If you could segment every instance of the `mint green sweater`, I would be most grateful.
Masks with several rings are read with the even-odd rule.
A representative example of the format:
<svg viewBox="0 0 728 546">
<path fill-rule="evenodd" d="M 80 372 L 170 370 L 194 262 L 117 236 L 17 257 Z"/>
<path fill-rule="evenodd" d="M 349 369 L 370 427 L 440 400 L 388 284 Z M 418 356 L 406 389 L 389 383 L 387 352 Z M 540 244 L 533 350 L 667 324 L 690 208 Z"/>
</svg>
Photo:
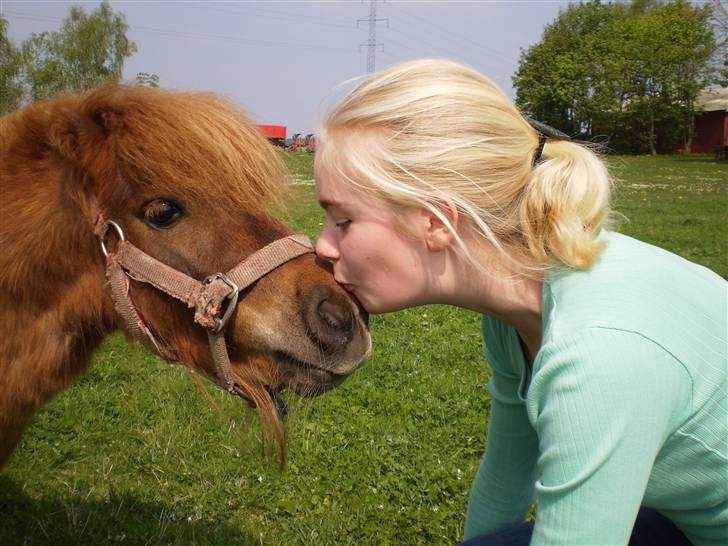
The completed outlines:
<svg viewBox="0 0 728 546">
<path fill-rule="evenodd" d="M 640 504 L 655 509 L 673 521 L 695 545 L 728 545 L 728 324 L 728 292 L 726 282 L 711 271 L 658 248 L 616 233 L 604 233 L 606 249 L 591 270 L 548 273 L 543 288 L 543 338 L 531 370 L 524 358 L 515 329 L 485 315 L 482 322 L 486 357 L 493 370 L 488 389 L 492 400 L 486 451 L 472 488 L 465 529 L 465 539 L 522 521 L 535 498 L 538 504 L 532 545 L 626 545 Z"/>
</svg>

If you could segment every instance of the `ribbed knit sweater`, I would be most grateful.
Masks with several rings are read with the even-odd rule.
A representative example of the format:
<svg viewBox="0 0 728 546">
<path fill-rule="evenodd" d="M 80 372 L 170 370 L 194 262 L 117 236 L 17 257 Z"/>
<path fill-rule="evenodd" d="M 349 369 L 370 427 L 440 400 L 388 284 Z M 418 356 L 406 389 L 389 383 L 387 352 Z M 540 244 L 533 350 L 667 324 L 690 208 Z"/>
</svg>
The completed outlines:
<svg viewBox="0 0 728 546">
<path fill-rule="evenodd" d="M 542 343 L 531 367 L 525 360 L 516 330 L 504 323 L 483 315 L 482 323 L 486 357 L 493 370 L 488 389 L 492 400 L 486 450 L 471 492 L 465 530 L 465 539 L 521 522 L 535 498 L 538 504 L 532 545 L 610 545 L 627 544 L 640 505 L 653 508 L 672 520 L 695 545 L 728 545 L 728 284 L 715 273 L 661 249 L 615 233 L 605 232 L 606 248 L 595 265 L 587 271 L 564 271 L 547 274 L 543 288 Z"/>
</svg>

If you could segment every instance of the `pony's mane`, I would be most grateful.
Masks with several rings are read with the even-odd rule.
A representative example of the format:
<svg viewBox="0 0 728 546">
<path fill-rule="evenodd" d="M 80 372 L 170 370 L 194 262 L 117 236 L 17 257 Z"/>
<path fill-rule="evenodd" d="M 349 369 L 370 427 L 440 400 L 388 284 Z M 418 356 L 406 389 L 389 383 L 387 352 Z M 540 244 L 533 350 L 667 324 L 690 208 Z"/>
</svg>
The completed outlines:
<svg viewBox="0 0 728 546">
<path fill-rule="evenodd" d="M 262 134 L 234 105 L 212 94 L 180 92 L 146 88 L 139 86 L 106 86 L 91 92 L 82 103 L 84 110 L 91 113 L 107 108 L 118 109 L 122 126 L 115 141 L 116 153 L 131 181 L 140 184 L 150 184 L 162 192 L 167 191 L 186 199 L 211 199 L 231 203 L 242 211 L 254 212 L 272 202 L 279 203 L 284 191 L 285 170 L 278 156 Z"/>
<path fill-rule="evenodd" d="M 152 187 L 161 194 L 173 195 L 186 200 L 210 199 L 219 201 L 247 213 L 262 212 L 272 205 L 281 205 L 287 192 L 286 170 L 281 160 L 262 134 L 233 104 L 222 98 L 209 93 L 185 92 L 146 88 L 141 86 L 112 84 L 100 87 L 83 95 L 63 97 L 40 103 L 1 118 L 0 132 L 16 141 L 12 148 L 35 158 L 47 149 L 54 125 L 73 119 L 79 126 L 80 134 L 104 133 L 105 143 L 98 138 L 85 139 L 86 154 L 108 157 L 108 151 L 118 159 L 119 174 L 130 187 L 115 194 L 131 196 L 134 187 Z"/>
</svg>

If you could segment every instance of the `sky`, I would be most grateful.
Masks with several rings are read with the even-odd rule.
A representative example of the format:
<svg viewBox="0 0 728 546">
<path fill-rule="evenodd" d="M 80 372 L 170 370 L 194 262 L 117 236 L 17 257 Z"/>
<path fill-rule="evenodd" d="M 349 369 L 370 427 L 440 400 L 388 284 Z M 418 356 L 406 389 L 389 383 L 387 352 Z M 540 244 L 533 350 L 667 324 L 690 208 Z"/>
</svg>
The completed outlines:
<svg viewBox="0 0 728 546">
<path fill-rule="evenodd" d="M 285 125 L 289 134 L 315 132 L 319 122 L 343 94 L 353 86 L 352 79 L 367 75 L 370 1 L 227 1 L 110 1 L 113 11 L 124 14 L 129 28 L 127 36 L 136 43 L 138 51 L 124 63 L 123 79 L 133 79 L 138 72 L 157 73 L 161 86 L 185 90 L 214 91 L 232 100 L 258 124 Z M 540 41 L 544 26 L 553 21 L 569 2 L 558 0 L 535 0 L 404 2 L 376 1 L 376 43 L 375 66 L 377 70 L 408 59 L 427 57 L 449 58 L 468 64 L 494 80 L 509 96 L 514 97 L 511 78 L 518 66 L 520 51 Z M 9 37 L 17 46 L 34 33 L 57 30 L 71 5 L 81 5 L 89 12 L 97 8 L 100 1 L 74 1 L 0 0 L 0 14 L 9 20 Z"/>
</svg>

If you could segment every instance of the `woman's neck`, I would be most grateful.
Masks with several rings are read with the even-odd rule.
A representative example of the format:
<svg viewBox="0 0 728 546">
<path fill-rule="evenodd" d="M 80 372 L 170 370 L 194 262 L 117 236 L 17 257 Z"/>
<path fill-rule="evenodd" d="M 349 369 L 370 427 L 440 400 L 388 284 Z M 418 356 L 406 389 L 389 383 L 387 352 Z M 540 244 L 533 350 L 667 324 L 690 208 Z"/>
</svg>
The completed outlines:
<svg viewBox="0 0 728 546">
<path fill-rule="evenodd" d="M 489 247 L 472 256 L 482 264 L 483 269 L 479 268 L 466 259 L 448 252 L 447 265 L 440 270 L 434 303 L 442 303 L 458 306 L 491 316 L 512 326 L 519 334 L 527 350 L 526 358 L 532 363 L 541 345 L 542 329 L 542 301 L 543 279 L 526 277 L 515 272 L 514 268 L 508 266 L 506 259 L 495 249 Z"/>
</svg>

